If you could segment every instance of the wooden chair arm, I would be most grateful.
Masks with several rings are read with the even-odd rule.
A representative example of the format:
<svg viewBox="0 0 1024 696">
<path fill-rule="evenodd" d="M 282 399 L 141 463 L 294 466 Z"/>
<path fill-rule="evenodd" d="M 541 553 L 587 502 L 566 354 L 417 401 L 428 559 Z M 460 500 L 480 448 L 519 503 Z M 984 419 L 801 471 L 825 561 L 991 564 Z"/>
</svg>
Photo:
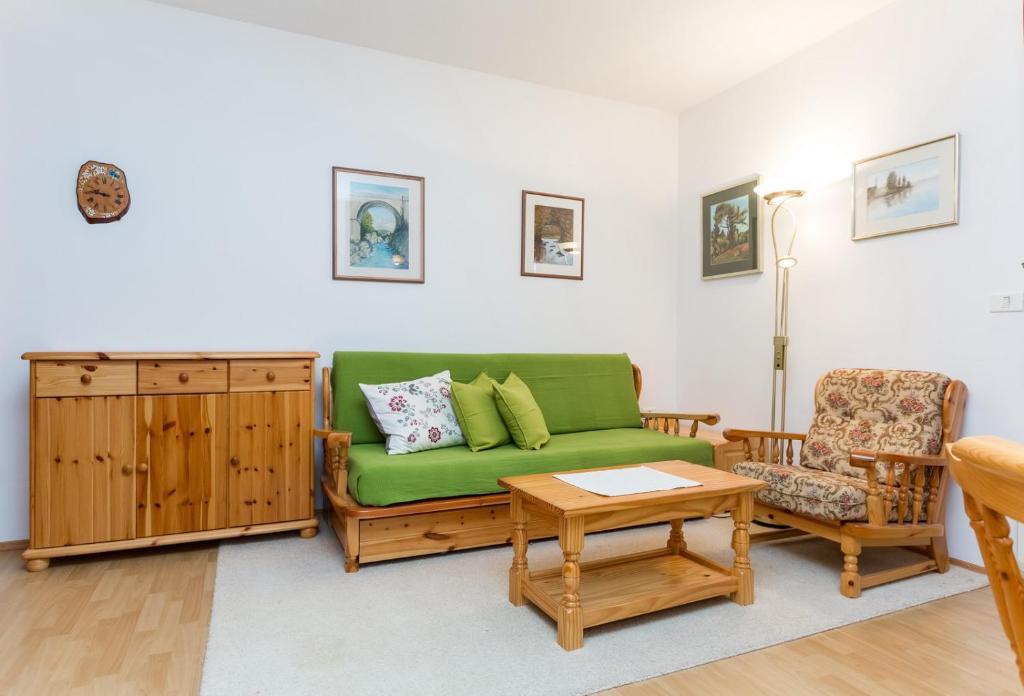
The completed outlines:
<svg viewBox="0 0 1024 696">
<path fill-rule="evenodd" d="M 730 428 L 723 431 L 722 435 L 729 441 L 740 441 L 751 438 L 790 440 L 803 442 L 806 438 L 806 434 L 777 431 L 766 431 L 735 429 Z"/>
<path fill-rule="evenodd" d="M 889 452 L 855 449 L 850 452 L 850 465 L 868 470 L 874 469 L 873 464 L 881 463 L 894 464 L 907 464 L 914 468 L 921 466 L 947 466 L 947 458 L 942 455 L 911 455 Z"/>
<path fill-rule="evenodd" d="M 731 429 L 726 429 L 723 433 L 723 437 L 729 441 L 743 443 L 744 458 L 748 461 L 792 465 L 794 457 L 793 441 L 803 442 L 807 438 L 805 434 L 776 431 L 766 431 Z M 757 440 L 757 446 L 755 451 L 752 442 L 753 438 Z M 783 452 L 785 452 L 785 458 L 783 462 Z"/>
<path fill-rule="evenodd" d="M 720 420 L 719 414 L 713 413 L 685 413 L 663 412 L 642 412 L 643 427 L 656 430 L 660 430 L 668 434 L 680 435 L 681 421 L 692 421 L 689 432 L 689 437 L 696 437 L 699 423 L 704 423 L 708 425 L 716 425 Z"/>
<path fill-rule="evenodd" d="M 317 429 L 313 429 L 313 436 L 322 439 L 324 451 L 324 474 L 335 493 L 343 496 L 347 488 L 348 451 L 351 445 L 352 433 L 339 432 Z"/>
<path fill-rule="evenodd" d="M 864 469 L 868 484 L 867 511 L 869 523 L 873 525 L 888 525 L 895 506 L 896 524 L 920 524 L 926 489 L 928 493 L 927 508 L 924 508 L 927 523 L 938 523 L 940 489 L 944 483 L 947 461 L 942 455 L 914 455 L 859 449 L 855 449 L 850 452 L 849 464 L 854 467 Z M 884 473 L 884 478 L 880 479 L 879 465 Z"/>
</svg>

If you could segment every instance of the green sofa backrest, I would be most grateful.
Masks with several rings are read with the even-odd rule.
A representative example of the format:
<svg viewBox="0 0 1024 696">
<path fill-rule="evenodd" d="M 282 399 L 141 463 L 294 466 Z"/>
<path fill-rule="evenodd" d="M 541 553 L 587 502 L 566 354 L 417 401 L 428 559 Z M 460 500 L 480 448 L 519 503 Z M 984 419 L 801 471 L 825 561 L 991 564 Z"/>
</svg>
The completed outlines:
<svg viewBox="0 0 1024 696">
<path fill-rule="evenodd" d="M 345 351 L 334 353 L 332 375 L 333 408 L 332 419 L 334 431 L 352 432 L 354 444 L 384 441 L 371 418 L 358 384 L 377 384 L 413 380 L 448 369 L 455 381 L 469 382 L 482 370 L 501 382 L 513 370 L 529 386 L 541 409 L 551 434 L 629 427 L 641 427 L 641 416 L 632 377 L 631 361 L 626 354 L 460 354 Z"/>
</svg>

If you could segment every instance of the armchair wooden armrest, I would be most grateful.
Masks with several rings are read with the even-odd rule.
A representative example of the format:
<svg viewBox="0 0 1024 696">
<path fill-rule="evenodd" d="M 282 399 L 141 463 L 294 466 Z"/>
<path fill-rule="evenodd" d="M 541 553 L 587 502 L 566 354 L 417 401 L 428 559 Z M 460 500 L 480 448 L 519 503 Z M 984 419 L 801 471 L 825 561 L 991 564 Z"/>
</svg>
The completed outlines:
<svg viewBox="0 0 1024 696">
<path fill-rule="evenodd" d="M 884 525 L 888 523 L 895 507 L 897 524 L 906 523 L 908 511 L 911 525 L 920 523 L 923 508 L 928 523 L 938 523 L 938 513 L 941 509 L 940 491 L 945 487 L 941 485 L 946 475 L 947 459 L 941 455 L 912 455 L 889 452 L 855 449 L 850 452 L 850 466 L 864 469 L 868 484 L 867 510 L 869 523 L 873 525 Z M 924 509 L 926 497 L 928 505 Z"/>
<path fill-rule="evenodd" d="M 781 463 L 783 450 L 785 453 L 785 465 L 792 465 L 794 454 L 793 442 L 803 442 L 806 438 L 805 434 L 780 431 L 769 431 L 734 429 L 726 429 L 723 433 L 723 437 L 729 441 L 743 443 L 744 456 L 747 461 Z M 751 440 L 757 440 L 757 446 L 755 451 Z M 766 441 L 768 443 L 767 452 L 765 445 Z"/>
<path fill-rule="evenodd" d="M 642 412 L 643 427 L 650 429 L 659 430 L 668 434 L 679 435 L 681 430 L 681 421 L 692 421 L 689 431 L 689 437 L 696 437 L 699 424 L 714 425 L 721 421 L 718 413 L 684 413 L 662 412 Z"/>
<path fill-rule="evenodd" d="M 313 433 L 314 437 L 322 439 L 324 451 L 324 472 L 336 493 L 343 496 L 347 488 L 348 449 L 351 445 L 352 433 L 338 432 L 328 430 L 314 429 Z"/>
</svg>

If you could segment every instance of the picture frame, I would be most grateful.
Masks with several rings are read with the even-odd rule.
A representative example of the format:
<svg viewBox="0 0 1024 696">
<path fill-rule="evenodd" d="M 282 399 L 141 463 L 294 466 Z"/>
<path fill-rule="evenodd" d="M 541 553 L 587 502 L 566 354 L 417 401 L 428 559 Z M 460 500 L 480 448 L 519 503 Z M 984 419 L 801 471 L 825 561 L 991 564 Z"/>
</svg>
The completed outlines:
<svg viewBox="0 0 1024 696">
<path fill-rule="evenodd" d="M 959 132 L 951 135 L 859 160 L 853 164 L 852 187 L 853 203 L 851 237 L 854 241 L 959 224 L 959 159 L 960 139 Z"/>
<path fill-rule="evenodd" d="M 701 241 L 701 276 L 703 280 L 727 278 L 763 272 L 763 240 L 761 226 L 761 199 L 755 189 L 761 182 L 760 174 L 752 174 L 701 196 L 700 217 Z"/>
<path fill-rule="evenodd" d="M 583 280 L 584 251 L 585 199 L 580 197 L 522 190 L 521 265 L 521 276 Z"/>
<path fill-rule="evenodd" d="M 344 167 L 332 167 L 332 237 L 333 279 L 338 280 L 419 283 L 425 283 L 425 177 Z"/>
</svg>

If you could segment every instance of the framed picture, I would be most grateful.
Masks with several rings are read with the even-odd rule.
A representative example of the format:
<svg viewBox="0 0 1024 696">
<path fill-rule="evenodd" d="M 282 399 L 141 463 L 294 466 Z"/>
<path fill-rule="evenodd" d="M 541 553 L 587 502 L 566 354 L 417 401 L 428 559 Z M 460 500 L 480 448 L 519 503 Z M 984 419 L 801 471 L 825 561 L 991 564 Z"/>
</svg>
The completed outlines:
<svg viewBox="0 0 1024 696">
<path fill-rule="evenodd" d="M 551 194 L 524 190 L 522 194 L 522 236 L 521 275 L 583 280 L 584 240 L 584 198 Z"/>
<path fill-rule="evenodd" d="M 702 279 L 707 280 L 762 272 L 761 260 L 762 256 L 760 226 L 759 196 L 754 190 L 760 182 L 759 175 L 753 175 L 724 189 L 702 196 L 701 215 L 702 257 Z"/>
<path fill-rule="evenodd" d="M 852 239 L 857 240 L 917 230 L 958 224 L 959 134 L 946 137 L 862 160 L 854 164 L 853 179 L 853 208 Z"/>
<path fill-rule="evenodd" d="M 333 279 L 420 283 L 424 283 L 424 241 L 425 179 L 421 177 L 340 167 L 334 167 L 332 171 L 333 191 Z"/>
</svg>

